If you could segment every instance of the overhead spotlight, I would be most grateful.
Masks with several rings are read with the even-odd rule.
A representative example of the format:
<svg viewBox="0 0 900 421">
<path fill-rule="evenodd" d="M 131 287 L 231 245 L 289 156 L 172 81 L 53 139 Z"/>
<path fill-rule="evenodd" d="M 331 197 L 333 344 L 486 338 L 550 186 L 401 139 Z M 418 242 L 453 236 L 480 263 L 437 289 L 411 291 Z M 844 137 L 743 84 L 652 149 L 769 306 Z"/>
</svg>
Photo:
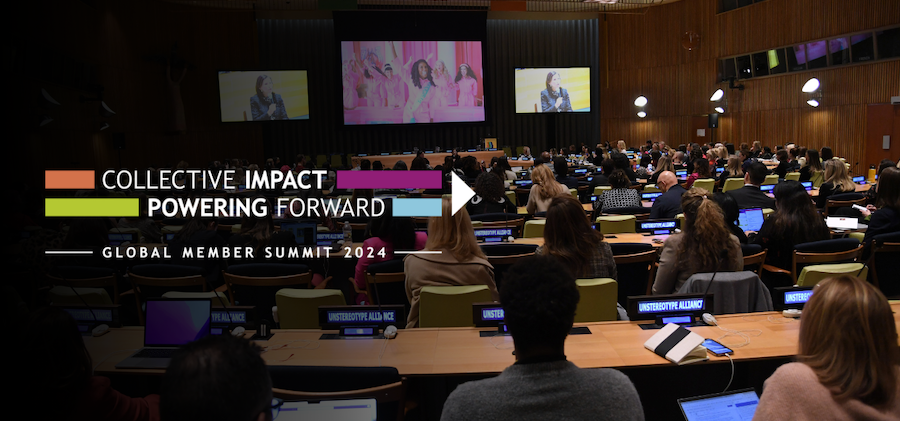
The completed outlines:
<svg viewBox="0 0 900 421">
<path fill-rule="evenodd" d="M 721 89 L 717 89 L 714 93 L 710 98 L 711 103 L 712 102 L 717 102 L 721 100 L 724 96 L 724 91 Z"/>
<path fill-rule="evenodd" d="M 99 130 L 101 131 L 106 129 L 110 127 L 109 123 L 108 122 L 104 122 L 100 125 Z"/>
<path fill-rule="evenodd" d="M 100 101 L 100 105 L 99 110 L 100 115 L 107 118 L 112 116 L 116 114 L 104 101 Z"/>
<path fill-rule="evenodd" d="M 50 95 L 45 89 L 41 89 L 41 94 L 39 98 L 39 102 L 42 108 L 49 108 L 49 106 L 54 105 L 59 106 L 60 104 L 53 98 Z"/>
<path fill-rule="evenodd" d="M 638 97 L 634 100 L 634 105 L 638 107 L 644 107 L 648 102 L 647 98 L 642 95 Z"/>
<path fill-rule="evenodd" d="M 716 112 L 721 114 L 725 112 L 725 111 L 723 107 L 715 107 L 715 110 Z"/>
<path fill-rule="evenodd" d="M 641 111 L 637 113 L 637 116 L 641 118 L 645 118 L 647 116 L 646 112 L 642 111 Z"/>
<path fill-rule="evenodd" d="M 811 99 L 807 101 L 807 104 L 813 107 L 818 107 L 820 104 L 818 100 L 814 99 Z"/>
<path fill-rule="evenodd" d="M 804 84 L 802 88 L 802 92 L 807 93 L 812 93 L 816 91 L 820 86 L 820 81 L 816 78 L 811 78 Z"/>
</svg>

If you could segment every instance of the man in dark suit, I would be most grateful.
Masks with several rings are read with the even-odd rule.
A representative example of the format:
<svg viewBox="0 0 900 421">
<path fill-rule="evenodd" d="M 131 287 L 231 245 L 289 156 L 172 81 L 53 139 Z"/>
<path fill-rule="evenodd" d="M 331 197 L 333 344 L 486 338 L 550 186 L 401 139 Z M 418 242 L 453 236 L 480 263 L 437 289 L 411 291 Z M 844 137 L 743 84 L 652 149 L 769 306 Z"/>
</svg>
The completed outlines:
<svg viewBox="0 0 900 421">
<path fill-rule="evenodd" d="M 654 201 L 649 218 L 652 219 L 674 219 L 678 213 L 682 213 L 681 201 L 681 197 L 686 191 L 677 181 L 674 172 L 666 171 L 659 175 L 657 182 L 657 187 L 664 193 Z"/>
<path fill-rule="evenodd" d="M 768 171 L 765 165 L 759 162 L 752 162 L 749 166 L 744 178 L 745 186 L 739 189 L 728 191 L 735 199 L 739 208 L 743 209 L 750 208 L 766 208 L 775 209 L 775 199 L 768 196 L 760 190 L 760 186 L 765 180 Z"/>
<path fill-rule="evenodd" d="M 608 159 L 603 160 L 600 165 L 602 172 L 597 172 L 592 175 L 593 178 L 590 183 L 588 191 L 591 194 L 593 194 L 594 188 L 600 186 L 606 186 L 610 185 L 608 177 L 614 170 L 614 164 L 612 160 L 607 158 Z"/>
</svg>

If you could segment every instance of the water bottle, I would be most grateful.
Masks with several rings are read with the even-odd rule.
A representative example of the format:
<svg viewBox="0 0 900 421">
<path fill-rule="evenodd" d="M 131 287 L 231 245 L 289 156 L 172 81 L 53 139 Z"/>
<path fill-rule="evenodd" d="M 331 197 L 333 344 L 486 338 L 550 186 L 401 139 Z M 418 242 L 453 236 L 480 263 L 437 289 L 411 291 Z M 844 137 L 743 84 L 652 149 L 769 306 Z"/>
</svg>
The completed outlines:
<svg viewBox="0 0 900 421">
<path fill-rule="evenodd" d="M 352 228 L 349 222 L 345 222 L 343 225 L 343 231 L 344 245 L 348 245 L 352 243 Z"/>
</svg>

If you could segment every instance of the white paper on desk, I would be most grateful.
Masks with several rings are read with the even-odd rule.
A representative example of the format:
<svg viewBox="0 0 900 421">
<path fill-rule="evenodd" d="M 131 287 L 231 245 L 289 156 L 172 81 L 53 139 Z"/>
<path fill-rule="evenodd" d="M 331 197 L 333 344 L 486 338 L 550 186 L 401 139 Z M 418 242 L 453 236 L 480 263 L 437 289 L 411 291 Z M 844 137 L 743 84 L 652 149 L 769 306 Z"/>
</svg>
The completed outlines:
<svg viewBox="0 0 900 421">
<path fill-rule="evenodd" d="M 278 420 L 329 421 L 376 421 L 376 399 L 357 399 L 350 400 L 323 401 L 315 404 L 306 402 L 285 402 L 278 415 Z"/>
</svg>

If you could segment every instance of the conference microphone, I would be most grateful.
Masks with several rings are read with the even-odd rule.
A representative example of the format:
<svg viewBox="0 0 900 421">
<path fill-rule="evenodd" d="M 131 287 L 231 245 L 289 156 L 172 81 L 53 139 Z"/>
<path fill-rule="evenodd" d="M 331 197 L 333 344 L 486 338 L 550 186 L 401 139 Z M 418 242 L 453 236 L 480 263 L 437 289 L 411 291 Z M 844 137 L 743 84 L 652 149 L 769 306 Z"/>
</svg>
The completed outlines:
<svg viewBox="0 0 900 421">
<path fill-rule="evenodd" d="M 88 303 L 79 293 L 77 290 L 64 276 L 60 275 L 59 278 L 68 286 L 84 305 L 88 310 L 91 314 L 94 322 L 98 322 L 97 316 L 94 309 Z M 95 326 L 92 330 L 92 336 L 98 337 L 108 332 L 109 328 L 107 324 L 102 323 Z"/>
<path fill-rule="evenodd" d="M 378 309 L 379 314 L 382 319 L 381 323 L 384 324 L 384 313 L 383 313 L 377 286 L 378 282 L 372 282 L 373 287 L 375 294 L 375 298 Z M 387 325 L 383 331 L 383 336 L 387 339 L 393 339 L 397 334 L 397 328 L 393 325 Z"/>
<path fill-rule="evenodd" d="M 703 308 L 705 312 L 711 314 L 712 309 L 707 309 L 707 300 L 709 291 L 712 284 L 721 264 L 721 262 L 727 259 L 728 251 L 727 249 L 723 249 L 721 254 L 721 258 L 717 264 L 705 291 L 702 298 L 703 300 Z"/>
<path fill-rule="evenodd" d="M 204 281 L 205 281 L 207 286 L 214 294 L 218 299 L 219 302 L 222 306 L 228 319 L 229 327 L 234 324 L 231 317 L 230 312 L 228 308 L 225 304 L 222 298 L 216 290 L 212 286 L 210 282 L 205 275 L 203 276 Z M 242 337 L 245 330 L 245 327 L 239 326 L 231 330 L 231 336 Z"/>
</svg>

